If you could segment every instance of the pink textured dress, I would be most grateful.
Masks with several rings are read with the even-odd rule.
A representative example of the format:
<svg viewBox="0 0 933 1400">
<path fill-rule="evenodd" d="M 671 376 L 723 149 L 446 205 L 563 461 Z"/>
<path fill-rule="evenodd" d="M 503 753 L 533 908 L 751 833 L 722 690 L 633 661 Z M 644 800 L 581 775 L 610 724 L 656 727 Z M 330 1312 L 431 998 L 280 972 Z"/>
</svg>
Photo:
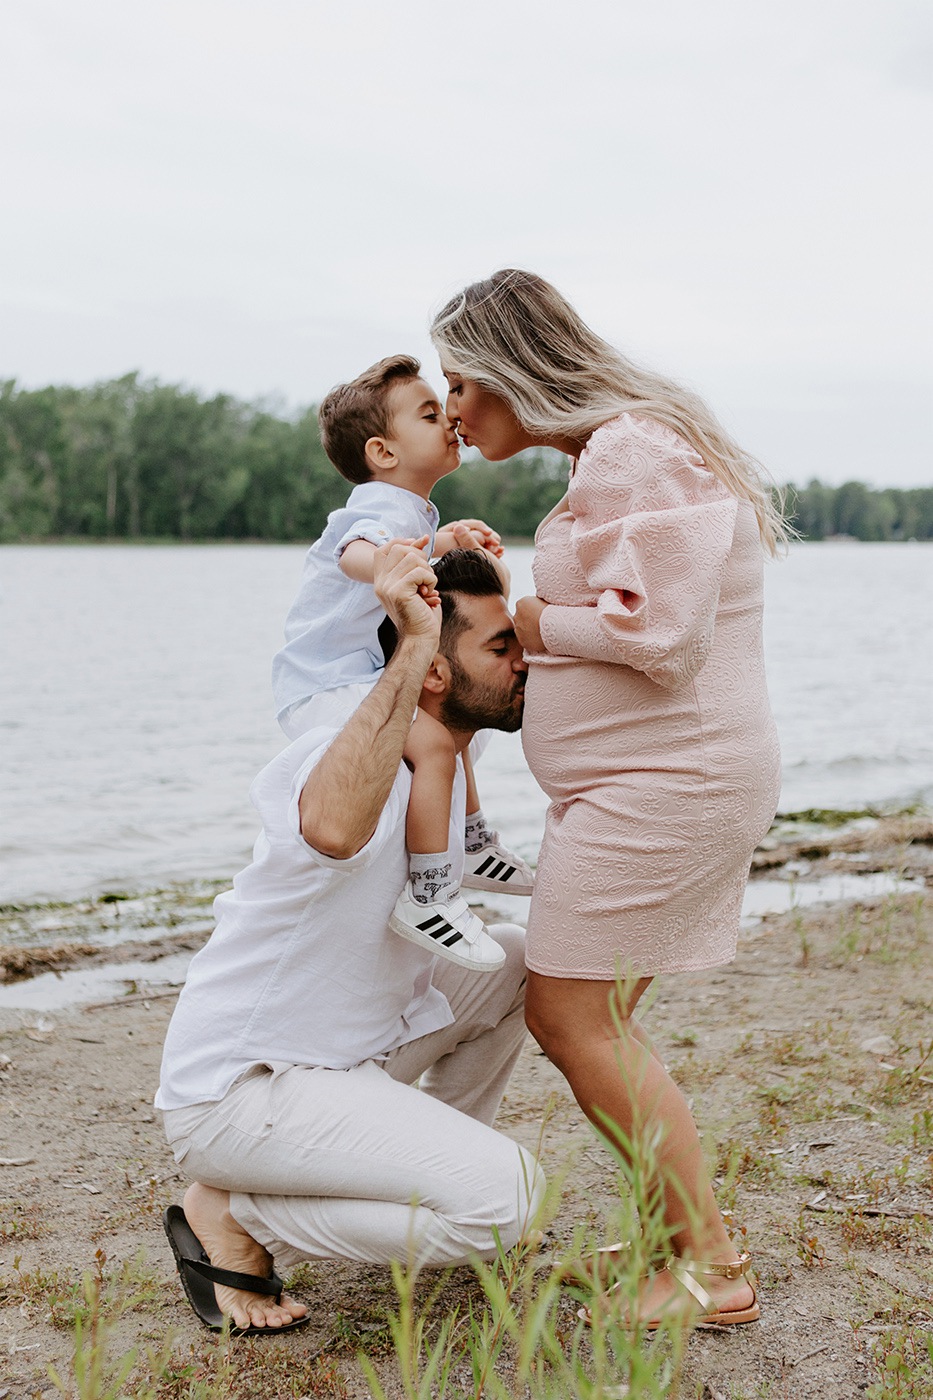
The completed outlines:
<svg viewBox="0 0 933 1400">
<path fill-rule="evenodd" d="M 642 975 L 707 968 L 733 959 L 751 854 L 773 819 L 780 791 L 780 753 L 766 688 L 762 652 L 763 555 L 754 509 L 731 495 L 681 436 L 652 419 L 625 413 L 594 431 L 569 482 L 567 507 L 539 528 L 534 573 L 536 592 L 550 604 L 540 615 L 545 654 L 531 654 L 522 735 L 529 768 L 550 799 L 528 924 L 526 963 L 537 973 L 563 978 L 612 979 L 619 971 Z"/>
</svg>

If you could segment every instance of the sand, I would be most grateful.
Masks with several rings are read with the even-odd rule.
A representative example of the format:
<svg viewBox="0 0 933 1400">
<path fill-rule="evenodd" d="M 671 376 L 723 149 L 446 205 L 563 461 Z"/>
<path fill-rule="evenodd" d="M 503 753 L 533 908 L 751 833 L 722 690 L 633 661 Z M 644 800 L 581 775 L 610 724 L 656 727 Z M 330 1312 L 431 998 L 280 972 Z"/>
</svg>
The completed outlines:
<svg viewBox="0 0 933 1400">
<path fill-rule="evenodd" d="M 903 1354 L 903 1386 L 877 1395 L 928 1397 L 921 1364 L 933 1319 L 933 1093 L 933 942 L 933 825 L 922 816 L 856 822 L 838 829 L 786 826 L 756 856 L 754 883 L 795 871 L 798 907 L 745 929 L 736 962 L 720 970 L 660 980 L 645 1022 L 693 1105 L 725 1198 L 755 1262 L 762 1290 L 762 1322 L 733 1332 L 695 1334 L 688 1343 L 679 1395 L 851 1400 L 879 1382 L 885 1358 Z M 130 1346 L 173 1349 L 174 1362 L 152 1394 L 188 1397 L 199 1376 L 231 1396 L 369 1395 L 355 1356 L 367 1350 L 392 1385 L 393 1370 L 385 1318 L 395 1299 L 388 1271 L 355 1265 L 309 1264 L 294 1289 L 315 1315 L 310 1326 L 292 1337 L 221 1344 L 199 1327 L 176 1281 L 160 1215 L 184 1190 L 152 1105 L 161 1045 L 177 992 L 165 981 L 209 932 L 211 884 L 125 899 L 3 912 L 0 988 L 49 989 L 33 1008 L 0 1006 L 0 1398 L 57 1395 L 47 1365 L 73 1376 L 73 1296 L 84 1274 L 99 1279 L 113 1323 L 107 1344 L 113 1358 Z M 503 1104 L 498 1126 L 530 1148 L 541 1147 L 545 1170 L 564 1184 L 546 1249 L 560 1252 L 582 1220 L 609 1239 L 618 1192 L 614 1167 L 577 1110 L 561 1077 L 529 1041 Z M 912 884 L 900 892 L 805 907 L 821 879 L 893 871 Z M 470 1270 L 450 1278 L 434 1310 L 477 1298 Z M 48 1008 L 55 991 L 85 1002 Z M 130 1380 L 114 1394 L 142 1394 L 141 1381 Z M 578 1300 L 562 1302 L 570 1333 Z"/>
</svg>

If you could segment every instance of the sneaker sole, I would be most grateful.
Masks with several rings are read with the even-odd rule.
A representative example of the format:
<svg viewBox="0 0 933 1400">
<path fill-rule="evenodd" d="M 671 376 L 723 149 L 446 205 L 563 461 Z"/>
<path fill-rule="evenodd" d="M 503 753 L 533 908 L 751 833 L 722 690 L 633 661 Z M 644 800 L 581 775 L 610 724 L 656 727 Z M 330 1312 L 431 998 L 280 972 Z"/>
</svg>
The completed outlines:
<svg viewBox="0 0 933 1400">
<path fill-rule="evenodd" d="M 526 896 L 530 896 L 533 891 L 533 884 L 519 881 L 505 881 L 493 879 L 483 876 L 469 875 L 465 874 L 460 881 L 461 887 L 473 889 Z"/>
<path fill-rule="evenodd" d="M 491 972 L 499 970 L 504 964 L 505 956 L 493 963 L 469 958 L 464 955 L 442 945 L 428 935 L 404 925 L 394 914 L 389 917 L 389 925 L 396 934 L 437 956 L 467 969 L 479 972 Z"/>
</svg>

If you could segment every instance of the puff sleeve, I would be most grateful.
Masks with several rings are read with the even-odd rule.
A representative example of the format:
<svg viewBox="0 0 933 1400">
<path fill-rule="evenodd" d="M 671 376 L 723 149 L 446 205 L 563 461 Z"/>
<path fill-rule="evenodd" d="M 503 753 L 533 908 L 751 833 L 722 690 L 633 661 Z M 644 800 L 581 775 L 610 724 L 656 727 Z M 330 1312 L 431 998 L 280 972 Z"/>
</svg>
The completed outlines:
<svg viewBox="0 0 933 1400">
<path fill-rule="evenodd" d="M 540 630 L 547 653 L 632 666 L 666 689 L 690 681 L 703 667 L 712 647 L 720 589 L 735 530 L 738 503 L 684 440 L 670 429 L 648 420 L 625 415 L 595 432 L 571 482 L 568 502 L 573 519 L 568 536 L 575 568 L 585 586 L 581 606 L 549 605 L 541 613 Z"/>
</svg>

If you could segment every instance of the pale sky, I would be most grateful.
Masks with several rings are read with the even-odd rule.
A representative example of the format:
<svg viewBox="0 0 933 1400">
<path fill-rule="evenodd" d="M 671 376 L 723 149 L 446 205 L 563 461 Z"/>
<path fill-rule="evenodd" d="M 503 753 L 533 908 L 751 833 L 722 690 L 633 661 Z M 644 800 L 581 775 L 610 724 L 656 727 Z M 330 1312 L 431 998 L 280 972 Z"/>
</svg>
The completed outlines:
<svg viewBox="0 0 933 1400">
<path fill-rule="evenodd" d="M 459 8 L 415 0 L 5 0 L 0 11 L 0 376 L 26 384 L 87 383 L 136 369 L 165 381 L 304 405 L 386 353 L 404 350 L 422 357 L 429 380 L 441 383 L 425 329 L 432 310 L 464 283 L 502 266 L 525 266 L 553 280 L 598 331 L 633 357 L 691 383 L 778 479 L 933 485 L 929 414 L 933 396 L 933 160 L 933 9 L 922 0 L 476 0 Z"/>
</svg>

